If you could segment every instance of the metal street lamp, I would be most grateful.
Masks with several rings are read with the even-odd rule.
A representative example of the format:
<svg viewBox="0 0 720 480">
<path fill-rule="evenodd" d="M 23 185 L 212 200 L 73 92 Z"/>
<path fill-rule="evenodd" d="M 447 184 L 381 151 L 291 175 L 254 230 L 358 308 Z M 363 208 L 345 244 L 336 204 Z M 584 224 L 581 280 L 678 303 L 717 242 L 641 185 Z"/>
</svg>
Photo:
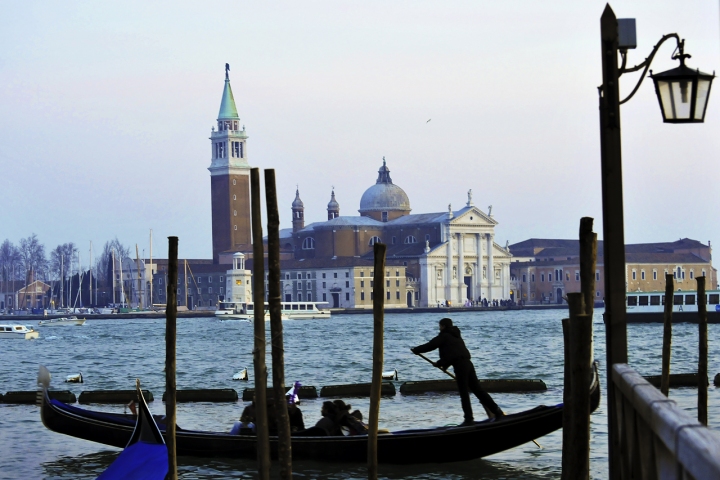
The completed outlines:
<svg viewBox="0 0 720 480">
<path fill-rule="evenodd" d="M 690 58 L 689 54 L 684 54 L 684 39 L 678 45 L 678 54 L 672 57 L 680 60 L 680 67 L 660 73 L 650 75 L 654 82 L 656 91 L 665 123 L 703 123 L 712 81 L 715 76 L 691 69 L 685 65 L 685 58 Z"/>
<path fill-rule="evenodd" d="M 601 38 L 603 82 L 599 90 L 600 130 L 604 252 L 606 353 L 609 459 L 610 478 L 621 478 L 622 463 L 619 456 L 621 449 L 616 407 L 615 390 L 612 379 L 613 364 L 628 363 L 627 342 L 624 225 L 621 148 L 620 105 L 628 101 L 636 92 L 644 79 L 652 61 L 660 46 L 668 39 L 674 38 L 677 43 L 675 59 L 680 60 L 681 64 L 678 68 L 652 76 L 665 122 L 670 123 L 698 123 L 703 121 L 713 76 L 694 71 L 685 66 L 684 42 L 674 33 L 663 36 L 642 64 L 626 68 L 627 49 L 635 48 L 634 19 L 618 19 L 608 4 L 601 18 Z M 622 74 L 636 71 L 644 69 L 638 82 L 628 97 L 620 101 L 619 90 L 619 78 Z M 622 64 L 618 65 L 618 52 L 622 59 Z"/>
</svg>

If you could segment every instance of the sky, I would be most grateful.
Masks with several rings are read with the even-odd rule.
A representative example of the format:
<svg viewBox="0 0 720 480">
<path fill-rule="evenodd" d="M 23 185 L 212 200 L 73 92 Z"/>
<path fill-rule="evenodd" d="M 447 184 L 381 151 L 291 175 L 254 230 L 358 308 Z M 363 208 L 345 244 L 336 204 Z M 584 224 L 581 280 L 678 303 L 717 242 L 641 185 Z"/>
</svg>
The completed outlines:
<svg viewBox="0 0 720 480">
<path fill-rule="evenodd" d="M 113 237 L 147 257 L 153 229 L 153 257 L 167 257 L 167 236 L 179 236 L 179 258 L 211 258 L 210 133 L 220 106 L 226 62 L 240 118 L 249 136 L 247 152 L 252 167 L 275 168 L 282 228 L 291 227 L 291 205 L 297 184 L 305 207 L 305 222 L 324 221 L 333 186 L 343 215 L 356 215 L 362 193 L 374 184 L 384 155 L 393 180 L 408 194 L 413 213 L 442 212 L 463 207 L 471 188 L 475 204 L 498 220 L 494 240 L 502 245 L 532 238 L 577 238 L 580 217 L 595 217 L 595 230 L 602 240 L 602 215 L 597 87 L 601 84 L 600 20 L 605 1 L 417 1 L 191 2 L 178 0 L 171 2 L 0 2 L 0 239 L 14 242 L 35 233 L 48 251 L 61 243 L 76 242 L 86 265 L 90 241 L 96 253 Z M 720 174 L 720 93 L 712 88 L 705 124 L 682 125 L 663 124 L 651 79 L 621 109 L 626 243 L 673 241 L 682 238 L 720 242 L 720 223 L 713 221 Z M 720 18 L 718 2 L 634 1 L 611 3 L 618 18 L 636 18 L 638 49 L 630 51 L 628 64 L 640 64 L 663 34 L 676 32 L 687 41 L 688 65 L 710 73 L 720 68 Z M 656 72 L 674 68 L 672 41 L 664 43 L 652 65 Z M 634 89 L 639 74 L 628 74 L 620 79 L 622 96 Z"/>
</svg>

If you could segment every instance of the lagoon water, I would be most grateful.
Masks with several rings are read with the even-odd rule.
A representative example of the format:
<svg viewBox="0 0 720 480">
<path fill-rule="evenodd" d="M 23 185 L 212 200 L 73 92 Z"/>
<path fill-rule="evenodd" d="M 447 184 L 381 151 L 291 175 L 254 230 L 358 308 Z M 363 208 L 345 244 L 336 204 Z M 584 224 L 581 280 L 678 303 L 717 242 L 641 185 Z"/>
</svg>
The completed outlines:
<svg viewBox="0 0 720 480">
<path fill-rule="evenodd" d="M 136 377 L 157 399 L 149 405 L 154 414 L 165 413 L 160 399 L 164 390 L 164 319 L 120 319 L 116 320 L 88 320 L 83 327 L 41 328 L 38 341 L 3 341 L 0 345 L 0 391 L 35 390 L 38 364 L 46 365 L 53 374 L 52 389 L 70 389 L 78 396 L 82 390 L 133 389 Z M 452 318 L 461 329 L 480 378 L 514 378 L 541 379 L 549 386 L 547 392 L 528 394 L 493 394 L 494 399 L 507 412 L 517 412 L 542 404 L 550 405 L 562 402 L 563 348 L 561 318 L 568 314 L 562 310 L 453 313 Z M 0 404 L 0 479 L 93 479 L 118 456 L 118 449 L 54 433 L 42 426 L 37 406 Z M 286 381 L 318 386 L 369 381 L 372 365 L 372 315 L 334 315 L 331 320 L 284 321 Z M 252 385 L 252 325 L 248 322 L 205 319 L 178 319 L 177 388 L 234 388 L 239 391 Z M 380 478 L 461 479 L 548 479 L 560 477 L 562 437 L 559 431 L 539 439 L 542 450 L 530 443 L 478 461 L 410 466 L 380 466 Z M 400 381 L 444 378 L 444 374 L 410 352 L 409 347 L 423 343 L 436 334 L 440 314 L 386 314 L 384 370 L 398 369 Z M 382 399 L 380 426 L 391 429 L 454 424 L 463 421 L 458 394 L 399 395 Z M 596 311 L 594 352 L 601 363 L 603 394 L 601 406 L 592 417 L 591 476 L 595 479 L 607 478 L 607 426 L 605 400 L 604 329 L 601 313 Z M 243 401 L 229 404 L 191 403 L 178 405 L 178 423 L 182 428 L 228 431 L 243 409 Z M 629 362 L 643 375 L 659 374 L 661 362 L 662 324 L 628 326 Z M 180 457 L 180 479 L 256 478 L 254 461 Z M 672 373 L 693 372 L 697 367 L 697 325 L 677 324 L 673 328 Z M 366 478 L 365 466 L 295 461 L 293 467 L 295 478 Z M 709 372 L 712 378 L 720 369 L 719 325 L 709 325 Z M 696 412 L 696 388 L 672 389 L 669 396 L 694 416 Z M 712 428 L 720 426 L 720 390 L 710 386 L 709 417 Z M 307 425 L 319 419 L 322 399 L 304 401 L 301 406 Z M 368 398 L 344 398 L 367 416 Z M 64 384 L 65 375 L 83 372 L 85 384 Z M 232 381 L 233 374 L 248 366 L 251 382 Z M 122 411 L 123 405 L 90 405 L 95 410 Z M 475 401 L 476 420 L 483 419 L 482 408 Z"/>
</svg>

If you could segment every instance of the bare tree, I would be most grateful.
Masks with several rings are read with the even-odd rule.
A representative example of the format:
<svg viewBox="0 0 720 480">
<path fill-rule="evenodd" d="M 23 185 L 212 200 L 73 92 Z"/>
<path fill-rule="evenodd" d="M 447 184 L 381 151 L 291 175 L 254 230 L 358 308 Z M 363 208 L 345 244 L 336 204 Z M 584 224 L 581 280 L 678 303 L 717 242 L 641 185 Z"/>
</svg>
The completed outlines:
<svg viewBox="0 0 720 480">
<path fill-rule="evenodd" d="M 19 247 L 20 261 L 20 265 L 25 274 L 25 282 L 31 281 L 30 274 L 33 271 L 35 276 L 43 275 L 46 271 L 47 267 L 47 260 L 45 254 L 45 249 L 44 245 L 40 243 L 35 232 L 31 236 L 21 239 Z"/>
<path fill-rule="evenodd" d="M 15 269 L 19 266 L 20 256 L 18 249 L 7 238 L 0 246 L 0 275 L 3 281 L 15 280 Z"/>
<path fill-rule="evenodd" d="M 59 245 L 50 252 L 49 271 L 50 275 L 55 279 L 64 280 L 72 261 L 77 254 L 78 250 L 73 242 L 72 242 Z"/>
<path fill-rule="evenodd" d="M 115 259 L 128 257 L 130 254 L 130 248 L 122 245 L 116 236 L 116 238 L 105 243 L 101 254 L 96 261 L 96 270 L 98 279 L 108 285 L 111 280 L 112 270 L 112 253 L 114 249 Z"/>
</svg>

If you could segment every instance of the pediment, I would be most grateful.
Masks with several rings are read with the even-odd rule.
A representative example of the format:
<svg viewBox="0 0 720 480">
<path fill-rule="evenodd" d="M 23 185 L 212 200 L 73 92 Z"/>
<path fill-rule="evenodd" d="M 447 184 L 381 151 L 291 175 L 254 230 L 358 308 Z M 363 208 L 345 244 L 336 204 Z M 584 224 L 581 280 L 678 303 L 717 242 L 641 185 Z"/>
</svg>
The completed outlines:
<svg viewBox="0 0 720 480">
<path fill-rule="evenodd" d="M 493 218 L 480 210 L 479 208 L 474 206 L 470 207 L 467 207 L 450 220 L 451 225 L 461 225 L 484 226 L 494 226 L 498 224 Z"/>
</svg>

